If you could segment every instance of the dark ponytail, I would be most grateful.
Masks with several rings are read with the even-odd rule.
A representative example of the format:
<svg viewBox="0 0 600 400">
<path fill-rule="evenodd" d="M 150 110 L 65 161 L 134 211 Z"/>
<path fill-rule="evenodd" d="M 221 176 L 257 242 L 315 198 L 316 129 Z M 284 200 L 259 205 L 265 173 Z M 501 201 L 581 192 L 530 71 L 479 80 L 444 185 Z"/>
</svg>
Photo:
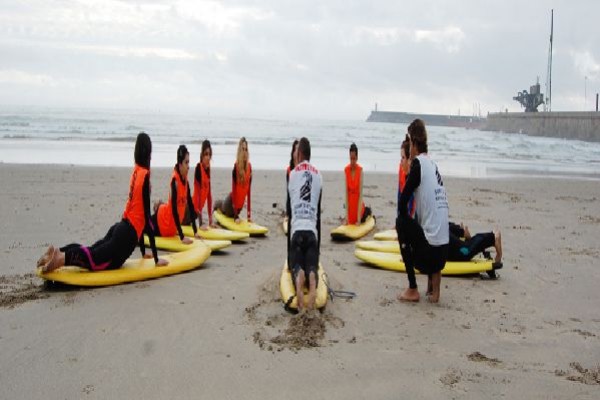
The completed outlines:
<svg viewBox="0 0 600 400">
<path fill-rule="evenodd" d="M 146 168 L 150 168 L 150 164 L 152 148 L 152 144 L 149 135 L 144 132 L 140 132 L 137 137 L 136 140 L 134 152 L 134 159 L 136 164 L 142 167 Z"/>
</svg>

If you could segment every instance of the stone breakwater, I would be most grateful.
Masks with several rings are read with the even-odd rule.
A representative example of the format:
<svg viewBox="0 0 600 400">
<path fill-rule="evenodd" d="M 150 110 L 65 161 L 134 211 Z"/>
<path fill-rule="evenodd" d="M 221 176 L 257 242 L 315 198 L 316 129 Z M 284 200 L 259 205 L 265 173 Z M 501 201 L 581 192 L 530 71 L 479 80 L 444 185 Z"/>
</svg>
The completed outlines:
<svg viewBox="0 0 600 400">
<path fill-rule="evenodd" d="M 600 112 L 552 112 L 522 113 L 494 113 L 488 115 L 486 126 L 481 130 L 496 131 L 500 131 L 508 133 L 520 133 L 535 136 L 543 136 L 570 139 L 574 139 L 593 142 L 600 142 Z"/>
</svg>

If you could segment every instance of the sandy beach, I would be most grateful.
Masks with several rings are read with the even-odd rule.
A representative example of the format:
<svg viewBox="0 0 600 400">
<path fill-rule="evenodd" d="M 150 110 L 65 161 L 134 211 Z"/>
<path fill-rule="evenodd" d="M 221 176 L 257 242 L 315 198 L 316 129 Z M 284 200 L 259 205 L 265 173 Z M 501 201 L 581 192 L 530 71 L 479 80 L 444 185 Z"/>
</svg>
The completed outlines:
<svg viewBox="0 0 600 400">
<path fill-rule="evenodd" d="M 0 214 L 2 225 L 0 232 L 0 397 L 7 399 L 123 398 L 282 399 L 294 398 L 335 399 L 447 398 L 598 399 L 600 391 L 600 296 L 599 283 L 600 185 L 596 181 L 544 179 L 445 179 L 452 220 L 468 225 L 472 233 L 500 228 L 503 234 L 504 264 L 498 280 L 486 280 L 478 276 L 443 278 L 440 304 L 398 302 L 395 295 L 407 285 L 406 275 L 367 267 L 353 257 L 354 243 L 331 243 L 328 232 L 338 224 L 343 211 L 343 173 L 324 172 L 323 235 L 321 258 L 333 289 L 357 292 L 353 300 L 334 299 L 319 316 L 311 343 L 289 341 L 286 332 L 295 317 L 284 310 L 278 292 L 279 275 L 285 258 L 285 237 L 281 229 L 285 180 L 283 171 L 254 171 L 252 205 L 254 221 L 271 229 L 266 238 L 254 238 L 213 255 L 201 268 L 184 274 L 131 284 L 91 289 L 47 286 L 34 275 L 35 262 L 49 244 L 61 245 L 75 241 L 90 245 L 120 218 L 128 191 L 130 168 L 107 168 L 0 164 Z M 397 177 L 393 174 L 365 174 L 365 200 L 377 216 L 377 230 L 391 229 L 395 218 Z M 152 169 L 152 199 L 166 199 L 170 169 Z M 230 170 L 213 170 L 213 196 L 221 199 L 230 188 Z M 419 275 L 418 280 L 422 294 L 427 280 Z"/>
</svg>

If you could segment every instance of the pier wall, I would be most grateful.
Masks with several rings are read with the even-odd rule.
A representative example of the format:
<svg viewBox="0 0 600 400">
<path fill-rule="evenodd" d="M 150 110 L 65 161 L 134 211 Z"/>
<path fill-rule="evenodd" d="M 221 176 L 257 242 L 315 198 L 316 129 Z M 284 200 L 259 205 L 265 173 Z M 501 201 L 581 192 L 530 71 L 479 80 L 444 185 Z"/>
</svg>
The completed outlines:
<svg viewBox="0 0 600 400">
<path fill-rule="evenodd" d="M 521 133 L 533 136 L 543 136 L 582 140 L 587 141 L 600 142 L 600 112 L 547 112 L 529 113 L 521 112 L 519 113 L 497 113 L 489 114 L 485 126 L 482 130 L 495 131 L 500 131 L 508 133 Z"/>
</svg>

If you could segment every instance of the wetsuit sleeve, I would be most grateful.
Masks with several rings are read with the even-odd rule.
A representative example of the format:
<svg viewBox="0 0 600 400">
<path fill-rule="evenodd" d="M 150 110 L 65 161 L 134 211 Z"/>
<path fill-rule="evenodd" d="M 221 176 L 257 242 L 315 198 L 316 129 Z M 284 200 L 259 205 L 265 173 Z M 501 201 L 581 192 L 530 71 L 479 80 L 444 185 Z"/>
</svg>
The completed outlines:
<svg viewBox="0 0 600 400">
<path fill-rule="evenodd" d="M 459 238 L 464 237 L 464 229 L 459 225 L 452 222 L 449 222 L 449 230 L 450 234 L 452 234 L 458 237 Z"/>
<path fill-rule="evenodd" d="M 347 175 L 344 170 L 344 179 L 345 187 L 344 185 L 345 200 L 346 220 L 349 220 L 349 210 L 350 210 L 349 206 L 348 187 L 348 179 Z"/>
<path fill-rule="evenodd" d="M 362 168 L 360 173 L 359 188 L 359 195 L 357 209 L 357 221 L 360 223 L 362 219 L 363 215 L 362 216 L 363 192 L 363 173 Z"/>
<path fill-rule="evenodd" d="M 402 219 L 410 217 L 408 208 L 408 204 L 411 197 L 416 189 L 420 185 L 421 179 L 421 169 L 419 160 L 416 157 L 411 163 L 411 168 L 403 191 L 400 196 L 398 215 Z"/>
<path fill-rule="evenodd" d="M 291 234 L 291 203 L 289 191 L 289 176 L 287 176 L 288 184 L 286 188 L 286 215 L 288 216 L 287 227 L 287 248 L 288 262 L 288 266 L 291 270 L 290 260 L 290 256 Z"/>
<path fill-rule="evenodd" d="M 322 192 L 322 188 L 319 195 L 319 198 L 317 212 L 317 230 L 318 236 L 317 234 L 318 244 L 318 253 L 320 256 L 320 251 L 321 245 L 320 247 L 321 241 L 321 206 Z"/>
<path fill-rule="evenodd" d="M 207 200 L 207 211 L 209 223 L 209 225 L 213 225 L 212 214 L 213 209 L 212 202 L 212 192 L 210 180 L 210 174 L 209 177 L 209 182 Z"/>
<path fill-rule="evenodd" d="M 289 223 L 290 211 L 288 205 L 289 207 L 289 183 L 290 173 L 286 171 L 286 186 L 285 184 L 286 190 L 286 216 L 288 217 L 288 221 Z M 289 231 L 289 225 L 288 227 L 288 233 Z"/>
<path fill-rule="evenodd" d="M 194 235 L 197 233 L 196 221 L 197 215 L 194 208 L 193 202 L 191 196 L 189 183 L 187 186 L 187 200 L 191 223 L 193 229 Z M 178 224 L 178 227 L 181 228 L 180 224 Z M 177 223 L 180 220 L 176 220 Z"/>
<path fill-rule="evenodd" d="M 232 171 L 232 188 L 231 195 L 232 207 L 234 215 L 233 218 L 236 219 L 239 217 L 239 211 L 242 211 L 240 210 L 236 210 L 234 203 L 234 195 L 236 192 L 237 180 L 236 165 L 238 164 L 235 164 Z"/>
<path fill-rule="evenodd" d="M 201 166 L 202 165 L 198 164 L 195 169 L 194 178 L 194 183 L 198 182 L 198 187 L 202 188 L 202 175 L 200 170 Z M 196 192 L 196 190 L 194 190 L 193 200 L 195 200 L 195 204 L 199 204 L 199 209 L 195 210 L 197 214 L 201 215 L 201 211 L 202 205 L 200 205 L 200 197 L 201 195 L 200 190 Z"/>
<path fill-rule="evenodd" d="M 146 175 L 143 186 L 143 194 L 142 192 L 143 199 L 144 213 L 145 227 L 144 232 L 148 235 L 151 249 L 155 263 L 158 263 L 158 255 L 156 247 L 155 242 L 154 228 L 151 221 L 150 192 L 150 179 L 149 175 Z M 140 247 L 143 257 L 145 254 L 144 235 L 142 234 L 140 241 Z"/>
<path fill-rule="evenodd" d="M 412 162 L 410 171 L 403 191 L 400 197 L 399 212 L 400 225 L 405 226 L 412 223 L 416 225 L 417 221 L 411 220 L 408 208 L 409 201 L 417 187 L 420 185 L 421 177 L 421 169 L 419 160 L 415 158 Z M 414 263 L 412 260 L 411 252 L 401 243 L 401 253 L 405 265 L 407 277 L 409 281 L 409 288 L 417 288 L 414 267 Z M 399 240 L 400 238 L 400 231 L 399 233 Z"/>
<path fill-rule="evenodd" d="M 251 198 L 252 178 L 252 170 L 251 165 L 249 169 L 250 173 L 248 185 L 247 204 L 247 216 L 248 220 L 251 220 Z"/>
<path fill-rule="evenodd" d="M 182 230 L 178 213 L 177 208 L 177 183 L 174 177 L 171 182 L 171 201 L 172 213 L 174 220 L 178 233 L 180 240 L 183 240 L 184 236 Z"/>
<path fill-rule="evenodd" d="M 402 192 L 402 188 L 400 183 L 400 179 L 399 179 L 397 197 L 397 212 L 396 216 L 398 217 L 400 214 L 400 200 Z"/>
</svg>

